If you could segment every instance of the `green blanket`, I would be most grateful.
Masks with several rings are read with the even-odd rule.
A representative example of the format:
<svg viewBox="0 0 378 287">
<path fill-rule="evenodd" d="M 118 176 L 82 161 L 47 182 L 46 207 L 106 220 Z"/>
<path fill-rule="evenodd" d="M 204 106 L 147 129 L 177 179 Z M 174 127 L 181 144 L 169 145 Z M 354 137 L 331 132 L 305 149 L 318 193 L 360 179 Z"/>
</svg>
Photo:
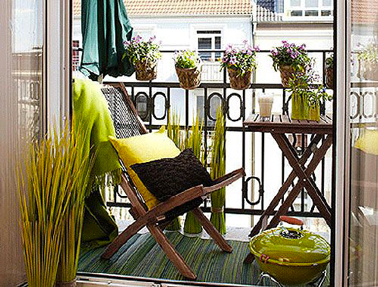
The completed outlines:
<svg viewBox="0 0 378 287">
<path fill-rule="evenodd" d="M 87 128 L 89 135 L 85 144 L 86 150 L 94 155 L 95 159 L 88 188 L 88 194 L 85 204 L 85 214 L 82 238 L 83 248 L 93 248 L 107 244 L 113 240 L 118 234 L 118 229 L 114 220 L 109 214 L 105 207 L 104 196 L 101 192 L 105 187 L 106 180 L 114 184 L 119 183 L 120 173 L 120 165 L 118 160 L 118 156 L 108 139 L 108 136 L 115 136 L 115 132 L 114 127 L 106 101 L 101 91 L 101 85 L 90 80 L 75 79 L 73 86 L 73 115 L 78 123 Z"/>
</svg>

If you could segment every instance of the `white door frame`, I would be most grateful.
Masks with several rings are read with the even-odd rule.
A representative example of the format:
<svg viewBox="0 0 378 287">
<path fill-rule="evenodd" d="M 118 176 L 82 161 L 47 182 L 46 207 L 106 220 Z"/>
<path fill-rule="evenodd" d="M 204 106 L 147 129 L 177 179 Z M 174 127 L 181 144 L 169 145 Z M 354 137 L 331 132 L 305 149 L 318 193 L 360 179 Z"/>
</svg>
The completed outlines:
<svg viewBox="0 0 378 287">
<path fill-rule="evenodd" d="M 350 131 L 349 99 L 350 91 L 350 42 L 351 34 L 350 9 L 351 1 L 345 0 L 336 0 L 335 6 L 337 26 L 336 42 L 336 66 L 337 74 L 336 89 L 337 93 L 336 97 L 336 153 L 334 174 L 336 180 L 333 200 L 335 200 L 334 223 L 333 237 L 334 241 L 334 286 L 347 286 L 348 266 L 348 245 L 349 223 L 349 163 L 350 157 L 349 153 Z"/>
</svg>

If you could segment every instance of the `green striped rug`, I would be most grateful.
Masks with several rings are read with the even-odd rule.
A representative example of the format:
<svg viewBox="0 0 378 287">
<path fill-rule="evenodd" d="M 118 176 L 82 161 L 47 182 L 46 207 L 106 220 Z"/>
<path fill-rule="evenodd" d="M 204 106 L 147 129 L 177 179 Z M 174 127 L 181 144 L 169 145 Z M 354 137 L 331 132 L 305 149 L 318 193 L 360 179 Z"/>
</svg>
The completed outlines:
<svg viewBox="0 0 378 287">
<path fill-rule="evenodd" d="M 242 262 L 249 252 L 247 242 L 232 241 L 228 241 L 233 248 L 233 253 L 228 253 L 222 252 L 219 248 L 212 240 L 195 237 L 187 237 L 178 232 L 166 232 L 168 238 L 173 245 L 192 269 L 197 276 L 197 281 L 202 282 L 211 282 L 252 285 L 257 282 L 259 274 L 259 270 L 255 262 L 247 265 Z M 116 274 L 132 276 L 176 280 L 185 280 L 169 260 L 150 234 L 138 234 L 134 236 L 109 260 L 100 259 L 105 247 L 83 252 L 80 257 L 79 264 L 79 271 L 83 272 Z M 274 285 L 266 280 L 264 285 Z"/>
</svg>

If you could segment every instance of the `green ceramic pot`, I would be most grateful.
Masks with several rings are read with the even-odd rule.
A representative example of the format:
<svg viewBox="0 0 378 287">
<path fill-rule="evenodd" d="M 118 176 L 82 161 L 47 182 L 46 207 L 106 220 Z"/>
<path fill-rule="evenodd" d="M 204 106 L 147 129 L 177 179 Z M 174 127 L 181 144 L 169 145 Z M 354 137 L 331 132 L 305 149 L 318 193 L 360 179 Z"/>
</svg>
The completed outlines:
<svg viewBox="0 0 378 287">
<path fill-rule="evenodd" d="M 250 251 L 254 256 L 259 266 L 262 271 L 269 274 L 273 277 L 280 283 L 286 285 L 304 284 L 315 280 L 326 268 L 330 260 L 330 246 L 328 242 L 320 236 L 310 232 L 292 228 L 279 227 L 265 231 L 253 237 L 249 244 Z"/>
</svg>

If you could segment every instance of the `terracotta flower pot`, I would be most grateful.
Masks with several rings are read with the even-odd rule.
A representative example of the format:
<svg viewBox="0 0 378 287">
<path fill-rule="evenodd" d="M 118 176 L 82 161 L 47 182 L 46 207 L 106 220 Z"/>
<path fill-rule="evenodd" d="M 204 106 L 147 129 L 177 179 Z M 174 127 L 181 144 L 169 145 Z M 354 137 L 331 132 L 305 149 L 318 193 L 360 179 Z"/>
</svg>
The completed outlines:
<svg viewBox="0 0 378 287">
<path fill-rule="evenodd" d="M 174 67 L 176 68 L 176 72 L 179 79 L 181 89 L 182 88 L 188 90 L 192 90 L 200 86 L 201 80 L 201 73 L 200 69 L 196 68 L 182 68 Z"/>
<path fill-rule="evenodd" d="M 146 81 L 150 81 L 156 79 L 157 75 L 157 64 L 156 62 L 150 63 L 152 62 L 140 61 L 135 63 L 136 77 L 137 80 Z"/>
<path fill-rule="evenodd" d="M 334 72 L 333 68 L 326 68 L 326 87 L 329 89 L 334 89 Z"/>
<path fill-rule="evenodd" d="M 291 78 L 292 80 L 294 73 L 294 68 L 290 66 L 280 66 L 279 68 L 281 79 L 281 80 L 283 87 L 288 88 L 289 86 L 289 82 Z"/>
<path fill-rule="evenodd" d="M 251 78 L 252 72 L 248 71 L 243 75 L 240 75 L 237 70 L 231 69 L 227 69 L 228 71 L 230 83 L 231 88 L 237 90 L 244 90 L 250 87 L 251 83 Z"/>
</svg>

